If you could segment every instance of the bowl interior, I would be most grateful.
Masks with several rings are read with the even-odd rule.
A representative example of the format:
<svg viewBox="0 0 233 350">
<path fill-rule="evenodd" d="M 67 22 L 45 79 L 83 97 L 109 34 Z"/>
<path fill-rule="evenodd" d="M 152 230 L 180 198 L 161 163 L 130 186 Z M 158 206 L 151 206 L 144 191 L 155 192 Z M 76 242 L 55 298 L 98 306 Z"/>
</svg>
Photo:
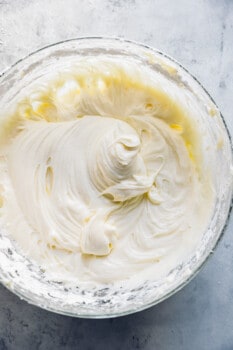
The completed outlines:
<svg viewBox="0 0 233 350">
<path fill-rule="evenodd" d="M 1 107 L 7 108 L 15 97 L 25 88 L 48 71 L 54 70 L 68 60 L 75 57 L 98 56 L 116 56 L 121 58 L 130 57 L 150 69 L 158 71 L 169 79 L 173 79 L 178 87 L 181 83 L 185 90 L 198 104 L 203 113 L 204 117 L 200 117 L 200 126 L 205 129 L 209 145 L 214 145 L 219 138 L 224 141 L 219 149 L 210 146 L 204 157 L 210 170 L 214 175 L 214 183 L 216 195 L 215 208 L 209 225 L 196 250 L 190 258 L 170 272 L 168 276 L 158 281 L 147 281 L 137 284 L 132 287 L 126 282 L 117 287 L 105 285 L 100 288 L 93 288 L 77 286 L 69 287 L 61 282 L 49 280 L 43 270 L 24 256 L 15 247 L 14 243 L 6 232 L 2 229 L 0 233 L 0 281 L 13 292 L 29 302 L 41 307 L 55 312 L 74 316 L 87 317 L 111 317 L 130 313 L 144 309 L 163 300 L 184 286 L 199 270 L 215 247 L 227 222 L 231 204 L 232 192 L 232 176 L 230 166 L 232 162 L 232 153 L 230 139 L 224 121 L 212 99 L 199 83 L 182 67 L 172 59 L 162 53 L 142 45 L 117 39 L 95 38 L 85 38 L 67 41 L 53 45 L 38 51 L 20 61 L 3 74 L 0 81 L 0 101 Z M 170 74 L 172 68 L 177 72 L 174 76 Z M 211 111 L 215 111 L 210 118 Z"/>
</svg>

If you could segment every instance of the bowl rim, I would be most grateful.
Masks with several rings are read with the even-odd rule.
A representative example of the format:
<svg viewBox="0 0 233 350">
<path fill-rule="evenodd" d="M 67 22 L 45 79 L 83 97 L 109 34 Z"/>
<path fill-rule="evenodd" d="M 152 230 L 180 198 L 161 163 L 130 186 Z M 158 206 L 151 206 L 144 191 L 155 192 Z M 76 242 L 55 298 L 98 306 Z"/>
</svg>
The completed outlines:
<svg viewBox="0 0 233 350">
<path fill-rule="evenodd" d="M 172 290 L 155 300 L 125 311 L 111 313 L 97 314 L 89 314 L 65 311 L 61 309 L 39 304 L 38 302 L 31 297 L 27 296 L 19 290 L 12 287 L 10 283 L 5 283 L 0 274 L 0 283 L 8 290 L 16 295 L 22 300 L 26 301 L 27 303 L 47 311 L 62 315 L 86 319 L 106 319 L 124 316 L 136 313 L 150 308 L 160 303 L 175 294 L 187 285 L 200 271 L 213 254 L 222 238 L 226 230 L 230 220 L 233 204 L 233 191 L 231 192 L 231 198 L 225 222 L 219 233 L 218 237 L 207 254 L 200 261 L 187 279 L 182 282 Z M 191 77 L 205 93 L 212 102 L 219 112 L 220 117 L 225 129 L 226 133 L 227 134 L 232 156 L 233 158 L 233 147 L 232 138 L 225 120 L 215 101 L 205 88 L 193 74 L 188 71 L 184 66 L 171 56 L 158 49 L 146 44 L 134 40 L 130 40 L 115 36 L 84 36 L 80 37 L 76 37 L 56 42 L 42 47 L 24 56 L 12 64 L 1 72 L 0 73 L 0 79 L 6 75 L 19 64 L 34 55 L 53 47 L 56 47 L 63 44 L 71 42 L 79 42 L 83 40 L 102 41 L 107 41 L 119 43 L 123 43 L 136 46 L 139 48 L 148 50 L 155 54 L 158 54 L 174 63 Z"/>
</svg>

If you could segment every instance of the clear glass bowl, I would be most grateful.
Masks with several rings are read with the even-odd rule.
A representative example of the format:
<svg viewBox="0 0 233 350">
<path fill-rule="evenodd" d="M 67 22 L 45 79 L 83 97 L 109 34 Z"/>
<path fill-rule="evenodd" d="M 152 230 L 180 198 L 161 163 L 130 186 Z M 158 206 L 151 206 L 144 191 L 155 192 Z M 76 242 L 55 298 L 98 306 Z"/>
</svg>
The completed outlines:
<svg viewBox="0 0 233 350">
<path fill-rule="evenodd" d="M 60 282 L 48 280 L 42 269 L 22 255 L 15 247 L 14 243 L 6 233 L 1 230 L 0 237 L 0 281 L 11 291 L 28 302 L 48 310 L 62 314 L 80 317 L 95 318 L 106 318 L 129 314 L 148 308 L 162 301 L 178 291 L 194 277 L 208 257 L 214 251 L 228 221 L 231 206 L 232 194 L 232 150 L 230 138 L 224 120 L 214 102 L 209 95 L 193 76 L 173 59 L 158 51 L 143 45 L 119 39 L 97 38 L 81 38 L 58 43 L 42 49 L 33 53 L 19 61 L 3 74 L 0 79 L 0 106 L 6 108 L 14 97 L 18 95 L 22 89 L 44 74 L 62 63 L 65 59 L 78 56 L 89 56 L 108 55 L 122 57 L 130 57 L 136 59 L 139 64 L 148 66 L 152 70 L 158 70 L 170 79 L 174 79 L 178 87 L 181 83 L 197 101 L 207 116 L 200 121 L 205 129 L 210 142 L 215 142 L 221 136 L 222 146 L 216 151 L 209 151 L 208 157 L 210 156 L 213 162 L 214 184 L 217 197 L 215 208 L 207 229 L 197 249 L 188 260 L 170 272 L 166 279 L 152 282 L 147 281 L 130 290 L 126 285 L 118 289 L 108 286 L 104 286 L 100 289 L 83 289 L 80 285 L 70 288 Z M 169 73 L 176 71 L 175 77 Z M 212 112 L 213 118 L 209 117 Z"/>
</svg>

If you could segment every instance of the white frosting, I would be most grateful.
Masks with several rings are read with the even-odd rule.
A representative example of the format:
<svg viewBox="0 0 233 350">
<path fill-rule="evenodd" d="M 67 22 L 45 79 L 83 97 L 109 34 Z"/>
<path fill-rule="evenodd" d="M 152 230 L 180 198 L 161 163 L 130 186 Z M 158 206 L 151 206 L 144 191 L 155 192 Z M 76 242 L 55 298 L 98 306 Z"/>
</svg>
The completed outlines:
<svg viewBox="0 0 233 350">
<path fill-rule="evenodd" d="M 59 72 L 43 78 L 28 90 L 22 93 L 9 120 L 16 120 L 11 127 L 12 138 L 2 146 L 2 156 L 0 177 L 3 204 L 1 210 L 1 220 L 26 254 L 35 260 L 56 278 L 64 280 L 94 281 L 98 283 L 113 282 L 132 277 L 140 272 L 156 280 L 183 261 L 195 248 L 207 225 L 213 202 L 210 179 L 202 173 L 201 134 L 195 121 L 196 105 L 188 94 L 167 78 L 158 73 L 152 76 L 150 72 L 133 62 L 122 63 L 116 60 L 98 58 L 72 63 Z"/>
</svg>

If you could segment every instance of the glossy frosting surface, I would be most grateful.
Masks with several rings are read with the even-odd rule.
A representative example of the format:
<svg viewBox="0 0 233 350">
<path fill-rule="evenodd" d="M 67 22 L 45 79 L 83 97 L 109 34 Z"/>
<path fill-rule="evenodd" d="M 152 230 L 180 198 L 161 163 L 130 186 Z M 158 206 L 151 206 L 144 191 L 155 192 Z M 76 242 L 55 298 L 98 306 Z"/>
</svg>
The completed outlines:
<svg viewBox="0 0 233 350">
<path fill-rule="evenodd" d="M 58 72 L 43 77 L 27 90 L 23 91 L 15 106 L 14 111 L 1 125 L 2 133 L 7 135 L 1 147 L 0 181 L 1 185 L 1 220 L 26 255 L 35 260 L 55 278 L 72 281 L 83 281 L 98 283 L 111 283 L 142 274 L 154 279 L 165 275 L 188 257 L 195 248 L 208 224 L 214 197 L 210 178 L 202 172 L 201 140 L 202 136 L 195 119 L 198 107 L 184 88 L 159 72 L 151 74 L 149 70 L 130 60 L 124 62 L 109 58 L 87 58 L 76 63 L 72 62 Z"/>
</svg>

